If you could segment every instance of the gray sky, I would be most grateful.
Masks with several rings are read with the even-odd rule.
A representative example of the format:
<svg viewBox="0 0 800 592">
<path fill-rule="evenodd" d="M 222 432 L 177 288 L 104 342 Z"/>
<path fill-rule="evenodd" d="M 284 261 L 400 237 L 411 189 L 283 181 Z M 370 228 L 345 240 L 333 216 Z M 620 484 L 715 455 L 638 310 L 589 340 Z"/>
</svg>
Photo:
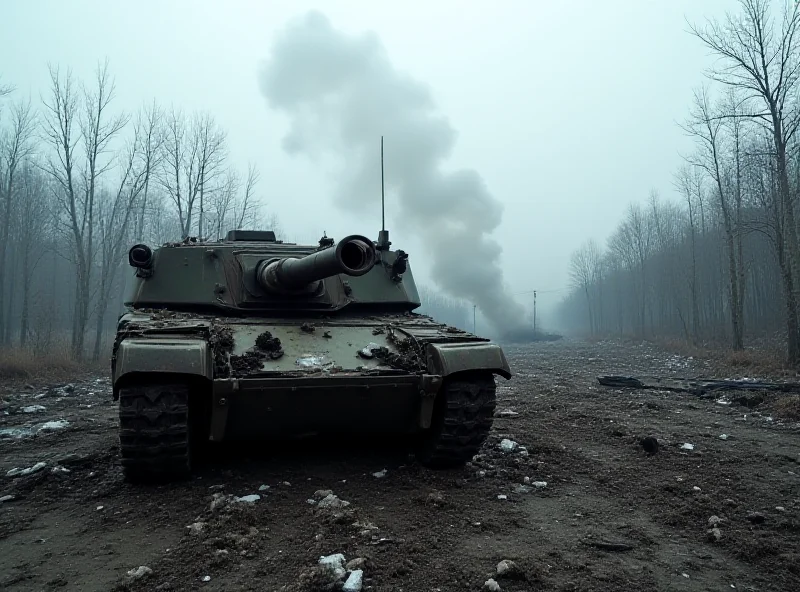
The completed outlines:
<svg viewBox="0 0 800 592">
<path fill-rule="evenodd" d="M 314 9 L 326 13 L 333 26 L 350 34 L 377 33 L 394 67 L 428 86 L 441 112 L 459 133 L 449 166 L 477 169 L 491 192 L 504 205 L 503 218 L 493 237 L 502 245 L 505 279 L 512 291 L 559 289 L 566 285 L 569 254 L 590 236 L 605 242 L 631 201 L 646 199 L 651 188 L 670 198 L 672 176 L 690 144 L 676 124 L 687 115 L 692 88 L 703 81 L 702 68 L 710 63 L 706 50 L 687 31 L 686 18 L 695 21 L 736 8 L 734 0 L 618 0 L 559 2 L 532 0 L 485 2 L 366 2 L 362 0 L 290 1 L 173 1 L 106 2 L 83 0 L 8 0 L 0 20 L 0 74 L 22 94 L 37 96 L 46 89 L 48 60 L 72 67 L 77 76 L 89 78 L 98 60 L 107 56 L 116 79 L 120 108 L 132 110 L 155 97 L 160 103 L 210 111 L 228 132 L 231 156 L 244 170 L 249 159 L 261 169 L 261 194 L 283 223 L 289 239 L 314 240 L 325 230 L 336 239 L 355 232 L 376 238 L 380 220 L 374 207 L 357 218 L 333 205 L 330 178 L 307 158 L 285 154 L 280 144 L 290 128 L 287 115 L 270 111 L 259 87 L 259 66 L 268 58 L 275 35 L 292 19 Z M 416 275 L 424 284 L 429 270 L 421 243 L 393 231 L 393 246 L 409 251 Z M 391 174 L 391 137 L 386 137 L 387 176 Z M 559 295 L 542 295 L 543 309 Z M 393 212 L 389 208 L 386 226 L 393 229 Z"/>
</svg>

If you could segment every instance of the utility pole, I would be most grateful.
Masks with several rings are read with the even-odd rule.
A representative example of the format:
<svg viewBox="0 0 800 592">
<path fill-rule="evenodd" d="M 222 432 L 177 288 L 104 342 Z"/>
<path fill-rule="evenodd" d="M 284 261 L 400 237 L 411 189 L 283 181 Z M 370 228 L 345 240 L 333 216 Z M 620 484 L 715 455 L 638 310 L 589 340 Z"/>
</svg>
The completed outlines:
<svg viewBox="0 0 800 592">
<path fill-rule="evenodd" d="M 533 330 L 535 334 L 536 332 L 536 290 L 534 290 L 533 293 Z"/>
<path fill-rule="evenodd" d="M 476 305 L 473 305 L 473 334 L 476 334 Z"/>
</svg>

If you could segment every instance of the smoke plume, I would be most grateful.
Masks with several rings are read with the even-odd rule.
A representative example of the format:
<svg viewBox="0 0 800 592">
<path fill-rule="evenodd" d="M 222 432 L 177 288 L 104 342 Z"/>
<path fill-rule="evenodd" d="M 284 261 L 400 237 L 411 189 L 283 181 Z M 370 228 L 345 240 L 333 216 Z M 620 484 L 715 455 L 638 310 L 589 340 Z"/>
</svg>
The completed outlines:
<svg viewBox="0 0 800 592">
<path fill-rule="evenodd" d="M 427 87 L 394 68 L 379 39 L 373 33 L 353 37 L 335 29 L 325 15 L 314 11 L 290 23 L 279 34 L 260 75 L 260 87 L 270 106 L 289 115 L 292 128 L 283 140 L 283 147 L 289 154 L 337 158 L 343 170 L 337 175 L 335 198 L 338 205 L 356 213 L 363 213 L 380 193 L 380 135 L 386 138 L 387 195 L 398 198 L 392 207 L 404 222 L 404 228 L 419 235 L 432 262 L 433 278 L 444 293 L 475 303 L 502 335 L 518 327 L 524 317 L 524 310 L 506 291 L 499 261 L 502 249 L 489 235 L 500 223 L 504 207 L 489 192 L 481 176 L 474 170 L 443 171 L 443 164 L 452 151 L 457 135 L 445 117 L 439 115 Z"/>
</svg>

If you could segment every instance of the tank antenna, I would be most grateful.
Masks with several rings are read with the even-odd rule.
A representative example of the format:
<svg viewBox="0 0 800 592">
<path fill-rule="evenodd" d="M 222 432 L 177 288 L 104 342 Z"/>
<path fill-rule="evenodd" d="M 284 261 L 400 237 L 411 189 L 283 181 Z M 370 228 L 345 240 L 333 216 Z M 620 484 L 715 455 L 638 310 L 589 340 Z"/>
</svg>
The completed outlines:
<svg viewBox="0 0 800 592">
<path fill-rule="evenodd" d="M 381 206 L 382 224 L 377 243 L 377 250 L 388 250 L 391 243 L 389 240 L 389 234 L 385 227 L 385 194 L 384 171 L 384 139 L 381 135 Z"/>
</svg>

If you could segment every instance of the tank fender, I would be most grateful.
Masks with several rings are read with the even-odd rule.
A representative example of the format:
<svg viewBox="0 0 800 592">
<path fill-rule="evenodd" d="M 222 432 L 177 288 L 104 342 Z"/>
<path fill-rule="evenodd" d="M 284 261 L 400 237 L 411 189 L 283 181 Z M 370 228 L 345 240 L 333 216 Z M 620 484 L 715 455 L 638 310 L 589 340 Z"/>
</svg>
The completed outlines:
<svg viewBox="0 0 800 592">
<path fill-rule="evenodd" d="M 193 375 L 212 379 L 212 364 L 210 348 L 204 339 L 190 338 L 160 338 L 156 339 L 136 338 L 126 338 L 120 342 L 116 351 L 113 371 L 114 399 L 118 398 L 116 386 L 122 377 L 135 373 L 175 373 Z"/>
<path fill-rule="evenodd" d="M 426 350 L 428 370 L 431 374 L 437 374 L 444 377 L 453 374 L 464 371 L 482 370 L 495 373 L 509 380 L 512 376 L 508 362 L 502 349 L 499 345 L 493 343 L 479 342 L 463 342 L 461 343 L 442 343 L 428 344 Z"/>
</svg>

